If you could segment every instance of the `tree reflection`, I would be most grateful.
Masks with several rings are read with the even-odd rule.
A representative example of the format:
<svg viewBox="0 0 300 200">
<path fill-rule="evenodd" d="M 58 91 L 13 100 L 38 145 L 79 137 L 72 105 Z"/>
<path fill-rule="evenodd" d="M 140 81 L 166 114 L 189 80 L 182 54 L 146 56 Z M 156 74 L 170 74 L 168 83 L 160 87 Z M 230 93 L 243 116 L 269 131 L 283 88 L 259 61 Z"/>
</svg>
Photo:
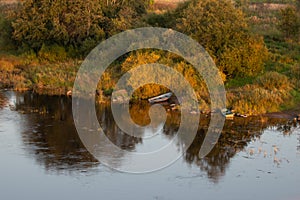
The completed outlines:
<svg viewBox="0 0 300 200">
<path fill-rule="evenodd" d="M 220 178 L 225 175 L 226 168 L 228 167 L 231 159 L 238 153 L 245 150 L 249 143 L 254 140 L 259 139 L 265 129 L 275 127 L 284 134 L 291 134 L 296 127 L 297 127 L 296 123 L 292 122 L 287 119 L 282 119 L 262 117 L 253 117 L 251 118 L 237 118 L 233 121 L 226 121 L 224 128 L 218 142 L 215 146 L 213 150 L 204 159 L 200 159 L 198 155 L 207 130 L 200 127 L 197 135 L 193 143 L 187 151 L 185 155 L 185 159 L 187 163 L 195 165 L 199 167 L 201 171 L 206 171 L 208 177 L 214 182 L 218 182 Z"/>
<path fill-rule="evenodd" d="M 38 95 L 32 93 L 16 94 L 16 110 L 26 113 L 34 113 L 27 116 L 27 130 L 22 133 L 23 140 L 26 145 L 28 150 L 40 164 L 44 165 L 47 170 L 64 171 L 82 170 L 87 171 L 96 167 L 100 164 L 83 146 L 77 134 L 72 117 L 72 107 L 70 98 L 62 97 L 54 97 Z M 218 182 L 220 178 L 224 175 L 229 165 L 232 158 L 238 153 L 245 150 L 249 143 L 255 139 L 259 139 L 265 129 L 269 128 L 273 128 L 280 131 L 285 135 L 291 134 L 296 128 L 297 124 L 286 119 L 271 118 L 265 117 L 242 118 L 226 121 L 223 132 L 218 142 L 210 153 L 204 159 L 200 159 L 198 155 L 208 129 L 210 119 L 206 116 L 202 115 L 200 120 L 198 132 L 193 142 L 184 155 L 184 159 L 187 164 L 199 167 L 199 170 L 206 172 L 208 177 L 214 182 Z M 114 121 L 110 107 L 106 105 L 98 105 L 96 108 L 99 123 L 110 140 L 121 148 L 130 151 L 134 151 L 137 144 L 142 144 L 142 139 L 137 138 L 127 135 L 120 130 Z M 150 120 L 148 114 L 149 104 L 146 102 L 139 104 L 132 104 L 130 107 L 130 113 L 134 122 L 142 126 L 149 124 Z M 167 138 L 172 139 L 178 130 L 180 125 L 181 117 L 180 112 L 168 112 L 168 117 L 164 129 L 164 133 Z M 178 146 L 181 147 L 185 144 L 185 138 L 180 138 Z M 125 154 L 118 156 L 121 161 Z M 0 99 L 4 99 L 3 98 L 0 92 Z M 120 166 L 121 162 L 116 164 Z"/>
<path fill-rule="evenodd" d="M 2 95 L 4 94 L 0 92 L 0 109 L 2 109 L 6 106 L 8 101 L 6 97 L 4 96 L 6 95 Z"/>
<path fill-rule="evenodd" d="M 34 156 L 37 162 L 45 166 L 46 170 L 63 171 L 85 170 L 87 168 L 91 168 L 98 165 L 98 163 L 85 149 L 76 133 L 71 112 L 71 99 L 63 97 L 54 97 L 32 94 L 34 93 L 28 93 L 24 94 L 16 94 L 16 102 L 15 109 L 22 113 L 31 113 L 27 118 L 26 130 L 22 134 L 23 140 L 30 154 Z"/>
</svg>

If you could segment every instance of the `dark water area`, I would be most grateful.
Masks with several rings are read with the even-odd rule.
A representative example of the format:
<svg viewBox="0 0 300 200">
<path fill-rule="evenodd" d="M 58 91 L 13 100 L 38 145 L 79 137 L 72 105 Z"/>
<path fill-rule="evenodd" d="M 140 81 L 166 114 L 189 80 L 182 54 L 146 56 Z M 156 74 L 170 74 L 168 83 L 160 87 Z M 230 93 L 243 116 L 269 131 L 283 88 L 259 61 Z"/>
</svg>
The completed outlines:
<svg viewBox="0 0 300 200">
<path fill-rule="evenodd" d="M 199 123 L 199 127 L 196 137 L 191 145 L 181 158 L 172 165 L 162 170 L 148 174 L 134 175 L 115 171 L 105 166 L 88 152 L 82 143 L 75 128 L 72 113 L 72 99 L 67 97 L 49 96 L 30 93 L 18 93 L 10 91 L 1 91 L 0 96 L 0 155 L 1 159 L 0 172 L 0 189 L 1 199 L 83 199 L 88 198 L 111 199 L 228 199 L 265 199 L 288 200 L 300 200 L 299 184 L 300 180 L 300 124 L 287 118 L 275 117 L 262 117 L 234 118 L 234 120 L 226 120 L 222 134 L 214 148 L 206 158 L 200 159 L 198 155 L 207 131 L 209 122 L 209 117 L 202 115 Z M 180 112 L 168 112 L 168 117 L 160 140 L 149 144 L 142 139 L 123 134 L 114 121 L 110 106 L 106 105 L 97 105 L 96 109 L 99 123 L 110 140 L 119 147 L 127 151 L 137 151 L 154 148 L 161 141 L 168 141 L 172 139 L 178 130 L 180 123 Z M 132 105 L 130 111 L 132 118 L 137 124 L 145 125 L 151 121 L 148 115 L 149 105 L 145 102 Z M 126 154 L 118 155 L 120 160 L 126 158 Z"/>
</svg>

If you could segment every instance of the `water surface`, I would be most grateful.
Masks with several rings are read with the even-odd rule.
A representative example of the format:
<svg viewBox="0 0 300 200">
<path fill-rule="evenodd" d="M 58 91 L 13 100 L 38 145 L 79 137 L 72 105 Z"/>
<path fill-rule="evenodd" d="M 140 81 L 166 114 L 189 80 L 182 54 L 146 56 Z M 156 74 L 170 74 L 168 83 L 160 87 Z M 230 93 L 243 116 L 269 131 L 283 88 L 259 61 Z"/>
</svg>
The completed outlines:
<svg viewBox="0 0 300 200">
<path fill-rule="evenodd" d="M 236 200 L 245 199 L 300 200 L 299 184 L 300 178 L 300 125 L 287 119 L 262 117 L 250 118 L 236 118 L 226 122 L 221 138 L 211 153 L 204 159 L 199 159 L 198 154 L 207 130 L 208 118 L 202 116 L 199 125 L 198 134 L 190 148 L 185 152 L 182 158 L 169 167 L 154 173 L 135 175 L 117 172 L 104 166 L 85 149 L 78 136 L 73 122 L 70 98 L 42 96 L 31 93 L 17 93 L 3 90 L 0 94 L 0 155 L 1 159 L 0 176 L 0 189 L 1 199 L 84 199 L 180 199 L 221 199 Z M 99 105 L 97 109 L 99 121 L 110 139 L 121 148 L 128 151 L 139 151 L 155 148 L 158 143 L 166 142 L 172 139 L 177 132 L 180 121 L 180 114 L 175 112 L 169 113 L 167 122 L 158 141 L 149 144 L 141 139 L 127 136 L 120 131 L 114 121 L 109 106 Z M 144 125 L 149 124 L 149 117 L 147 113 L 148 106 L 144 104 L 132 105 L 131 114 L 135 122 Z M 127 154 L 118 155 L 121 161 Z"/>
</svg>

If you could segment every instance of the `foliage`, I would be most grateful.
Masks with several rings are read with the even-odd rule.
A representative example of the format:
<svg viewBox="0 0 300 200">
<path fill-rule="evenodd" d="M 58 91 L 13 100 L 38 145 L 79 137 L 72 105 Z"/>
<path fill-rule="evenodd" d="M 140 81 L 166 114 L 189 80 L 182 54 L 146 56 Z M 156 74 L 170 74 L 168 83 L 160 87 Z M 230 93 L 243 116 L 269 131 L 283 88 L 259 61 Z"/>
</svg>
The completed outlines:
<svg viewBox="0 0 300 200">
<path fill-rule="evenodd" d="M 38 53 L 39 58 L 47 61 L 54 62 L 66 60 L 67 56 L 67 54 L 64 48 L 61 46 L 54 44 L 55 45 L 46 46 L 44 43 Z"/>
<path fill-rule="evenodd" d="M 14 45 L 11 36 L 12 32 L 12 28 L 10 19 L 7 16 L 4 11 L 4 10 L 8 9 L 6 7 L 0 6 L 0 51 L 7 51 L 12 50 L 14 49 Z"/>
<path fill-rule="evenodd" d="M 236 112 L 244 113 L 252 115 L 278 111 L 280 107 L 286 100 L 290 98 L 290 94 L 289 91 L 272 90 L 268 90 L 257 85 L 253 84 L 254 85 L 247 85 L 239 88 L 235 90 L 231 91 L 227 94 L 228 104 L 229 106 L 233 107 Z"/>
<path fill-rule="evenodd" d="M 288 77 L 284 75 L 277 72 L 274 72 L 270 71 L 272 72 L 267 72 L 267 73 L 261 76 L 257 79 L 257 84 L 258 82 L 259 86 L 263 87 L 264 89 L 271 90 L 271 91 L 275 89 L 277 90 L 288 91 L 292 88 Z"/>
<path fill-rule="evenodd" d="M 71 89 L 77 69 L 81 64 L 76 62 L 76 58 L 82 58 L 101 41 L 115 34 L 128 29 L 144 26 L 155 26 L 171 28 L 187 34 L 203 45 L 213 58 L 220 70 L 228 90 L 228 105 L 233 107 L 239 112 L 250 114 L 254 114 L 277 111 L 291 99 L 299 94 L 299 76 L 300 46 L 296 41 L 299 30 L 298 24 L 300 0 L 293 5 L 286 0 L 192 0 L 181 3 L 176 9 L 165 12 L 148 11 L 154 1 L 150 0 L 135 1 L 131 0 L 112 1 L 102 0 L 75 0 L 71 1 L 63 0 L 41 1 L 29 0 L 24 0 L 12 13 L 1 10 L 0 15 L 0 48 L 1 52 L 20 47 L 20 57 L 8 58 L 4 55 L 0 60 L 0 87 L 19 89 L 31 89 L 44 93 L 54 90 L 53 94 L 65 94 L 65 91 Z M 111 95 L 116 83 L 123 74 L 140 65 L 152 63 L 160 63 L 171 67 L 179 72 L 193 87 L 197 96 L 201 109 L 207 109 L 210 102 L 208 91 L 202 78 L 191 65 L 181 58 L 170 53 L 156 50 L 145 50 L 129 53 L 122 56 L 105 71 L 98 86 L 99 94 Z M 165 87 L 153 84 L 148 84 L 135 91 L 134 98 L 145 99 L 169 91 Z M 284 10 L 267 10 L 260 4 L 258 10 L 251 8 L 251 3 L 270 3 L 276 2 L 283 3 L 289 3 L 290 7 L 280 4 Z M 172 82 L 179 90 L 184 91 L 180 80 L 171 80 L 169 76 L 164 78 L 166 82 Z M 148 69 L 139 78 L 146 80 L 156 73 Z M 129 80 L 126 84 L 134 88 L 136 83 Z M 280 31 L 284 34 L 286 38 L 282 37 Z"/>
<path fill-rule="evenodd" d="M 284 106 L 293 103 L 292 93 L 294 86 L 292 81 L 286 76 L 277 72 L 271 72 L 266 73 L 258 78 L 254 83 L 243 86 L 235 89 L 231 89 L 227 94 L 228 105 L 234 108 L 237 112 L 249 114 L 259 114 L 278 111 Z M 295 69 L 295 77 L 299 74 L 297 67 Z"/>
<path fill-rule="evenodd" d="M 215 58 L 216 63 L 225 74 L 231 77 L 243 75 L 255 75 L 261 71 L 267 54 L 267 50 L 261 38 L 251 35 L 248 31 L 247 21 L 242 10 L 236 7 L 233 2 L 226 0 L 192 0 L 189 4 L 185 4 L 176 11 L 180 15 L 176 22 L 175 28 L 191 36 L 204 46 L 209 53 Z"/>
<path fill-rule="evenodd" d="M 104 1 L 107 3 L 104 3 L 103 12 L 106 18 L 105 20 L 105 24 L 104 29 L 107 36 L 111 36 L 120 32 L 123 31 L 133 28 L 141 26 L 143 27 L 141 17 L 147 13 L 147 9 L 153 4 L 153 0 L 142 0 L 138 1 L 130 0 L 124 0 L 120 1 Z"/>
<path fill-rule="evenodd" d="M 300 93 L 300 63 L 296 64 L 291 67 L 289 72 L 288 73 L 288 74 L 291 79 L 291 81 L 295 89 L 297 89 Z"/>
<path fill-rule="evenodd" d="M 121 69 L 122 73 L 128 72 L 131 73 L 131 69 L 145 64 L 158 63 L 172 68 L 180 73 L 189 83 L 195 91 L 197 98 L 201 105 L 205 107 L 210 102 L 209 95 L 206 85 L 200 75 L 196 71 L 193 66 L 186 62 L 176 55 L 168 52 L 150 50 L 147 51 L 136 51 L 130 54 L 121 65 Z M 168 89 L 160 85 L 154 84 L 149 84 L 145 86 L 138 89 L 134 94 L 136 98 L 146 99 L 168 91 Z M 184 96 L 186 89 L 183 84 L 181 79 L 175 80 L 174 77 L 168 76 L 164 77 L 164 83 L 172 86 L 178 89 L 179 93 Z M 156 71 L 149 68 L 150 69 L 143 72 L 144 73 L 139 73 L 139 77 L 134 77 L 135 79 L 142 80 L 149 80 L 156 76 L 161 76 Z M 135 89 L 139 84 L 139 82 L 133 81 L 130 78 L 126 84 L 130 87 Z"/>
<path fill-rule="evenodd" d="M 246 41 L 239 46 L 230 48 L 226 48 L 222 54 L 220 55 L 219 66 L 220 69 L 230 76 L 246 77 L 247 76 L 254 76 L 258 74 L 263 71 L 265 62 L 268 60 L 268 51 L 263 42 L 263 38 L 246 37 L 248 38 L 244 40 Z"/>
<path fill-rule="evenodd" d="M 300 29 L 300 16 L 297 12 L 296 8 L 290 6 L 286 8 L 281 10 L 280 15 L 280 19 L 278 25 L 278 29 L 283 33 L 286 38 L 297 39 L 299 39 Z"/>
<path fill-rule="evenodd" d="M 37 53 L 43 45 L 50 46 L 55 44 L 66 47 L 71 46 L 78 50 L 77 54 L 85 54 L 91 50 L 97 43 L 107 37 L 117 33 L 131 28 L 137 25 L 141 15 L 146 13 L 146 9 L 150 4 L 150 0 L 136 1 L 129 0 L 117 1 L 91 0 L 84 1 L 80 0 L 55 0 L 51 1 L 45 0 L 36 1 L 32 0 L 24 0 L 15 11 L 12 16 L 13 38 L 22 45 L 29 46 Z"/>
<path fill-rule="evenodd" d="M 104 36 L 104 32 L 100 25 L 103 21 L 103 13 L 102 13 L 100 1 L 88 0 L 89 1 L 73 0 L 75 1 L 59 0 L 50 1 L 44 0 L 39 1 L 27 0 L 20 5 L 20 8 L 15 11 L 14 16 L 14 20 L 12 24 L 14 30 L 13 35 L 14 39 L 19 42 L 28 44 L 34 49 L 38 50 L 44 44 L 50 44 L 54 41 L 60 45 L 80 45 L 85 39 L 90 38 L 97 40 L 101 40 Z"/>
</svg>

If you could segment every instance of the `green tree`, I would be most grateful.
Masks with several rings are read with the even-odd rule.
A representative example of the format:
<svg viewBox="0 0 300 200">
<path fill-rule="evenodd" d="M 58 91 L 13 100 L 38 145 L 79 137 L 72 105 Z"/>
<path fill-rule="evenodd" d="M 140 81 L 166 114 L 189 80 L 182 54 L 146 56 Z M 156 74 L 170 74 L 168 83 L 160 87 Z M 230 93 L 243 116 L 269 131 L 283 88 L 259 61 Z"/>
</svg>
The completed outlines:
<svg viewBox="0 0 300 200">
<path fill-rule="evenodd" d="M 19 9 L 16 10 L 14 14 L 14 19 L 12 24 L 13 30 L 13 38 L 20 43 L 24 43 L 37 50 L 45 43 L 50 44 L 56 43 L 60 45 L 75 45 L 73 46 L 81 45 L 87 39 L 92 39 L 96 41 L 103 39 L 105 35 L 101 25 L 105 21 L 102 10 L 102 5 L 100 0 L 88 0 L 84 1 L 80 0 L 74 0 L 70 1 L 66 0 L 52 0 L 54 1 L 42 0 L 37 1 L 33 0 L 25 0 L 20 4 Z"/>
<path fill-rule="evenodd" d="M 266 48 L 263 41 L 259 38 L 250 34 L 248 30 L 247 20 L 241 9 L 237 8 L 233 2 L 228 0 L 193 0 L 178 8 L 175 12 L 179 17 L 176 21 L 174 28 L 191 36 L 204 46 L 205 48 L 215 60 L 218 67 L 228 76 L 234 77 L 238 75 L 243 76 L 254 75 L 260 72 L 263 68 L 264 60 L 266 56 Z"/>
<path fill-rule="evenodd" d="M 4 10 L 8 8 L 0 5 L 0 51 L 5 51 L 14 49 L 14 45 L 12 40 L 11 37 L 12 31 L 11 22 L 7 14 Z"/>
<path fill-rule="evenodd" d="M 220 55 L 218 63 L 220 70 L 227 74 L 229 76 L 236 76 L 240 77 L 249 76 L 253 76 L 258 74 L 262 71 L 264 67 L 264 63 L 268 57 L 268 53 L 267 49 L 264 44 L 262 37 L 258 37 L 244 36 L 244 42 L 239 45 L 231 47 L 225 49 L 223 53 Z"/>
<path fill-rule="evenodd" d="M 203 45 L 214 55 L 222 51 L 224 47 L 231 45 L 235 42 L 232 38 L 239 39 L 241 34 L 240 32 L 244 30 L 247 26 L 245 18 L 241 10 L 235 8 L 234 4 L 229 1 L 225 0 L 194 0 L 190 2 L 187 8 L 186 8 L 181 11 L 181 17 L 177 21 L 176 28 L 181 31 L 187 33 L 197 40 Z"/>
<path fill-rule="evenodd" d="M 141 16 L 145 14 L 148 8 L 151 4 L 153 0 L 143 0 L 139 1 L 129 0 L 114 1 L 100 0 L 88 0 L 84 1 L 80 0 L 38 0 L 25 0 L 20 3 L 19 8 L 14 12 L 12 25 L 13 29 L 13 38 L 19 43 L 34 49 L 37 53 L 43 45 L 49 46 L 50 45 L 71 46 L 80 52 L 88 52 L 92 48 L 100 41 L 116 33 L 138 26 Z"/>
<path fill-rule="evenodd" d="M 142 18 L 147 14 L 147 11 L 152 4 L 153 4 L 153 0 L 138 0 L 140 1 L 132 0 L 110 1 L 105 0 L 104 3 L 104 9 L 103 7 L 104 14 L 107 18 L 105 26 L 105 31 L 108 37 L 110 36 L 129 29 L 143 26 L 142 22 Z"/>
<path fill-rule="evenodd" d="M 300 28 L 300 16 L 295 7 L 288 7 L 286 8 L 281 10 L 280 13 L 280 17 L 278 25 L 279 30 L 283 33 L 286 38 L 295 39 L 295 38 L 298 39 L 299 38 Z"/>
<path fill-rule="evenodd" d="M 145 51 L 137 51 L 132 53 L 123 61 L 121 65 L 121 69 L 122 73 L 128 72 L 131 73 L 130 70 L 138 66 L 153 63 L 159 63 L 172 68 L 182 74 L 185 80 L 187 80 L 194 89 L 196 94 L 199 101 L 209 103 L 209 94 L 204 81 L 194 68 L 193 66 L 187 63 L 181 58 L 176 55 L 162 51 L 152 50 Z M 138 89 L 135 93 L 139 98 L 147 99 L 148 98 L 168 91 L 165 87 L 158 85 L 150 84 Z M 168 76 L 164 76 L 164 83 L 172 86 L 178 89 L 179 93 L 184 94 L 188 88 L 185 88 L 182 79 L 174 79 L 174 77 Z M 138 74 L 138 80 L 149 80 L 145 82 L 151 82 L 150 80 L 151 78 L 161 76 L 161 74 L 146 68 L 144 72 Z M 132 88 L 136 87 L 141 83 L 137 82 L 133 82 L 130 78 L 127 83 L 123 83 Z"/>
</svg>

